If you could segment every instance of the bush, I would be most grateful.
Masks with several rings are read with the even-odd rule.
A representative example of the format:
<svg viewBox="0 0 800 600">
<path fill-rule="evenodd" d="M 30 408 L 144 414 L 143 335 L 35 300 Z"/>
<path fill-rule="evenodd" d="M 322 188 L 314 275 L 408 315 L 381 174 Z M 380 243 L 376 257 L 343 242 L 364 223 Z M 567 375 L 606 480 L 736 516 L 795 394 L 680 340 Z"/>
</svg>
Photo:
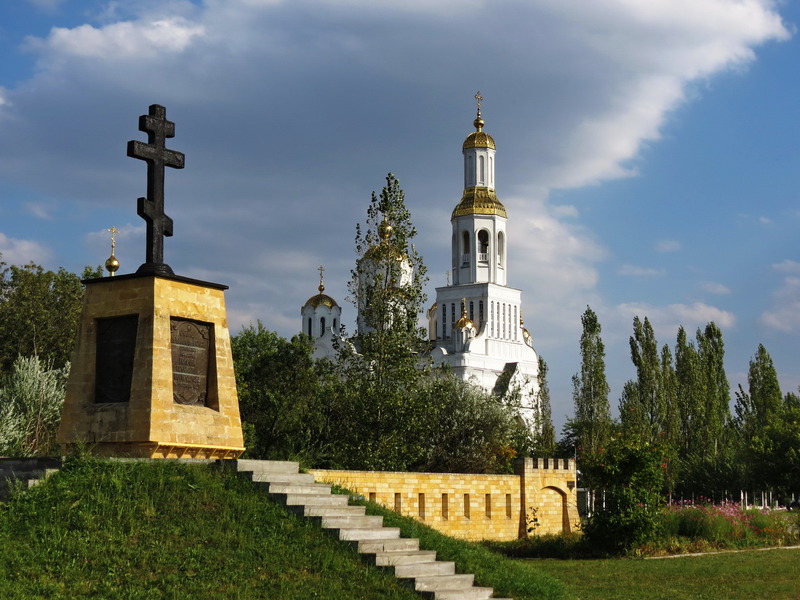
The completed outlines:
<svg viewBox="0 0 800 600">
<path fill-rule="evenodd" d="M 611 439 L 605 448 L 601 449 L 582 465 L 583 473 L 592 488 L 603 491 L 603 506 L 592 514 L 583 529 L 588 542 L 598 550 L 612 554 L 625 554 L 637 546 L 654 539 L 659 532 L 660 520 L 661 491 L 664 481 L 664 452 L 659 446 L 638 440 L 629 434 Z"/>
<path fill-rule="evenodd" d="M 26 357 L 19 356 L 14 363 L 11 371 L 0 388 L 0 455 L 25 457 L 51 455 L 57 451 L 56 434 L 64 401 L 66 380 L 69 372 L 69 363 L 62 369 L 54 369 L 36 356 Z"/>
</svg>

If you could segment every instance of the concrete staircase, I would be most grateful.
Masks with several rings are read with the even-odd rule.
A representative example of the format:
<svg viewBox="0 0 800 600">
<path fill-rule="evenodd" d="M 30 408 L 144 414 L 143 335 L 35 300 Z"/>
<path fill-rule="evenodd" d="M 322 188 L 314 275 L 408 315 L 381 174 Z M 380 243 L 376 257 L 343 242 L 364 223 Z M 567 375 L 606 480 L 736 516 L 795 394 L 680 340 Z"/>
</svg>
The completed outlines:
<svg viewBox="0 0 800 600">
<path fill-rule="evenodd" d="M 454 562 L 436 561 L 436 552 L 419 550 L 419 539 L 401 538 L 399 528 L 383 527 L 383 517 L 366 515 L 364 506 L 349 506 L 347 495 L 331 494 L 331 486 L 315 483 L 312 475 L 299 473 L 298 462 L 250 460 L 224 460 L 225 465 L 235 466 L 236 470 L 251 480 L 272 498 L 300 516 L 309 518 L 355 548 L 367 562 L 391 572 L 403 583 L 425 598 L 439 600 L 486 600 L 494 598 L 492 587 L 475 587 L 473 574 L 456 574 Z"/>
<path fill-rule="evenodd" d="M 0 458 L 0 500 L 7 499 L 14 481 L 21 481 L 24 487 L 31 487 L 53 473 L 59 470 L 61 466 L 61 460 L 56 458 Z"/>
</svg>

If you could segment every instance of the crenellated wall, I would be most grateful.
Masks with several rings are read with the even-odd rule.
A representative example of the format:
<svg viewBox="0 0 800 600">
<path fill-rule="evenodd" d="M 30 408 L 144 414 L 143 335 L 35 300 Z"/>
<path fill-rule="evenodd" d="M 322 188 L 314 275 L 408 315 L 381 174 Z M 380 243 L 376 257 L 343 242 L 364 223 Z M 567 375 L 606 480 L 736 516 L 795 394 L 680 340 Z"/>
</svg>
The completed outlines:
<svg viewBox="0 0 800 600">
<path fill-rule="evenodd" d="M 576 500 L 576 468 L 574 459 L 559 459 L 525 458 L 516 460 L 514 475 L 392 472 L 331 470 L 311 469 L 316 481 L 336 484 L 351 490 L 400 513 L 415 518 L 448 535 L 469 540 L 513 540 L 526 535 L 527 525 L 531 510 L 535 508 L 538 524 L 536 534 L 570 532 L 579 521 Z"/>
</svg>

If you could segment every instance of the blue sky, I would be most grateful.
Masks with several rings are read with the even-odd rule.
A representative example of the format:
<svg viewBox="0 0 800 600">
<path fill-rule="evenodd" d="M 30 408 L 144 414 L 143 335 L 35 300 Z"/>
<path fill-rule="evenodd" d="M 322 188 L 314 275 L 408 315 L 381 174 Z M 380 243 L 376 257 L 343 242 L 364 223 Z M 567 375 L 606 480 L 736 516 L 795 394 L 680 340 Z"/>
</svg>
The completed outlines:
<svg viewBox="0 0 800 600">
<path fill-rule="evenodd" d="M 355 310 L 346 301 L 346 280 L 354 262 L 354 223 L 363 220 L 371 191 L 380 189 L 389 170 L 399 177 L 419 233 L 417 245 L 429 269 L 431 299 L 449 264 L 450 212 L 461 197 L 461 142 L 472 129 L 475 91 L 481 90 L 486 129 L 497 142 L 497 193 L 509 212 L 509 283 L 523 290 L 524 320 L 548 365 L 556 426 L 572 413 L 571 377 L 579 368 L 580 314 L 590 304 L 602 323 L 614 409 L 625 381 L 634 376 L 627 346 L 634 314 L 652 320 L 659 342 L 673 345 L 679 324 L 691 332 L 713 320 L 724 330 L 727 372 L 732 388 L 745 383 L 748 362 L 762 342 L 774 359 L 785 392 L 800 387 L 800 258 L 798 251 L 800 164 L 798 4 L 758 0 L 417 0 L 376 3 L 370 0 L 74 0 L 21 0 L 0 4 L 0 250 L 8 263 L 32 262 L 75 270 L 103 263 L 111 250 L 107 228 L 116 225 L 121 272 L 133 272 L 144 259 L 144 222 L 136 216 L 136 199 L 145 192 L 145 165 L 124 155 L 127 140 L 145 138 L 137 129 L 138 116 L 152 103 L 164 104 L 177 132 L 169 147 L 186 153 L 186 169 L 168 172 L 166 207 L 175 224 L 175 236 L 165 241 L 165 259 L 178 274 L 226 284 L 231 331 L 257 319 L 287 337 L 299 330 L 299 308 L 316 290 L 318 265 L 326 266 L 326 291 L 341 303 L 351 329 Z"/>
</svg>

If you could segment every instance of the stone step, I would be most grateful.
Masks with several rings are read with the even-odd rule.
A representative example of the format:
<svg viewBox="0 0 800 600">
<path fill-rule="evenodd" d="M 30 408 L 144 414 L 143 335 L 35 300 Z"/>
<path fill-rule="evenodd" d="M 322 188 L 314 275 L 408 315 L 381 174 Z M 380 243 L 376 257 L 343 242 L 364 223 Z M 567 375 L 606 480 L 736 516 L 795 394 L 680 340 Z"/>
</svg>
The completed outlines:
<svg viewBox="0 0 800 600">
<path fill-rule="evenodd" d="M 382 552 L 390 552 L 413 551 L 419 550 L 419 540 L 415 538 L 383 538 L 385 539 L 361 540 L 353 540 L 351 542 L 359 554 Z"/>
<path fill-rule="evenodd" d="M 436 560 L 436 551 L 415 550 L 413 551 L 379 552 L 373 553 L 367 553 L 362 555 L 366 561 L 377 566 L 387 566 L 407 564 L 414 564 L 432 562 Z"/>
<path fill-rule="evenodd" d="M 295 474 L 299 473 L 299 463 L 292 461 L 278 461 L 247 459 L 234 459 L 229 461 L 225 461 L 226 464 L 238 471 L 251 471 L 255 473 L 274 473 Z"/>
<path fill-rule="evenodd" d="M 299 516 L 310 518 L 316 523 L 343 541 L 350 543 L 358 553 L 362 554 L 365 561 L 385 570 L 391 570 L 401 583 L 415 590 L 423 597 L 435 600 L 489 600 L 493 594 L 492 588 L 474 586 L 474 576 L 470 574 L 456 574 L 454 562 L 436 561 L 436 552 L 419 550 L 419 540 L 412 538 L 400 538 L 400 528 L 383 527 L 383 517 L 367 515 L 363 506 L 349 506 L 349 496 L 331 493 L 331 486 L 314 483 L 313 476 L 299 473 L 299 464 L 287 461 L 225 460 L 226 466 L 235 468 L 271 497 Z"/>
<path fill-rule="evenodd" d="M 383 517 L 379 516 L 355 515 L 330 515 L 326 516 L 315 516 L 310 519 L 325 529 L 344 528 L 381 528 L 383 525 Z"/>
<path fill-rule="evenodd" d="M 366 527 L 362 528 L 332 528 L 328 529 L 333 533 L 341 540 L 351 541 L 374 540 L 374 539 L 381 540 L 400 538 L 400 529 L 388 527 Z"/>
<path fill-rule="evenodd" d="M 455 563 L 447 561 L 433 561 L 431 562 L 426 562 L 407 564 L 401 564 L 382 567 L 383 569 L 392 571 L 396 577 L 401 579 L 408 578 L 418 578 L 432 576 L 455 575 Z"/>
<path fill-rule="evenodd" d="M 331 485 L 311 483 L 311 484 L 280 483 L 274 482 L 265 483 L 261 482 L 254 483 L 266 485 L 268 493 L 272 494 L 283 493 L 292 494 L 327 495 L 331 494 Z"/>
<path fill-rule="evenodd" d="M 315 483 L 313 475 L 305 473 L 282 473 L 260 472 L 242 472 L 250 474 L 250 479 L 255 482 L 279 483 L 288 484 L 307 485 Z"/>
<path fill-rule="evenodd" d="M 434 575 L 415 577 L 400 577 L 399 581 L 418 591 L 457 590 L 472 588 L 474 581 L 474 574 L 450 574 L 448 575 Z"/>
<path fill-rule="evenodd" d="M 422 598 L 433 600 L 513 600 L 509 599 L 493 598 L 493 588 L 487 587 L 469 587 L 471 588 L 427 591 L 422 591 L 418 592 Z"/>
<path fill-rule="evenodd" d="M 328 495 L 312 494 L 277 493 L 269 495 L 281 503 L 288 506 L 294 505 L 313 506 L 346 506 L 348 503 L 348 497 L 344 495 L 336 495 L 332 494 Z"/>
<path fill-rule="evenodd" d="M 339 516 L 365 516 L 366 507 L 362 506 L 352 506 L 348 505 L 340 506 L 333 506 L 293 505 L 286 507 L 292 512 L 302 517 L 316 517 Z"/>
</svg>

